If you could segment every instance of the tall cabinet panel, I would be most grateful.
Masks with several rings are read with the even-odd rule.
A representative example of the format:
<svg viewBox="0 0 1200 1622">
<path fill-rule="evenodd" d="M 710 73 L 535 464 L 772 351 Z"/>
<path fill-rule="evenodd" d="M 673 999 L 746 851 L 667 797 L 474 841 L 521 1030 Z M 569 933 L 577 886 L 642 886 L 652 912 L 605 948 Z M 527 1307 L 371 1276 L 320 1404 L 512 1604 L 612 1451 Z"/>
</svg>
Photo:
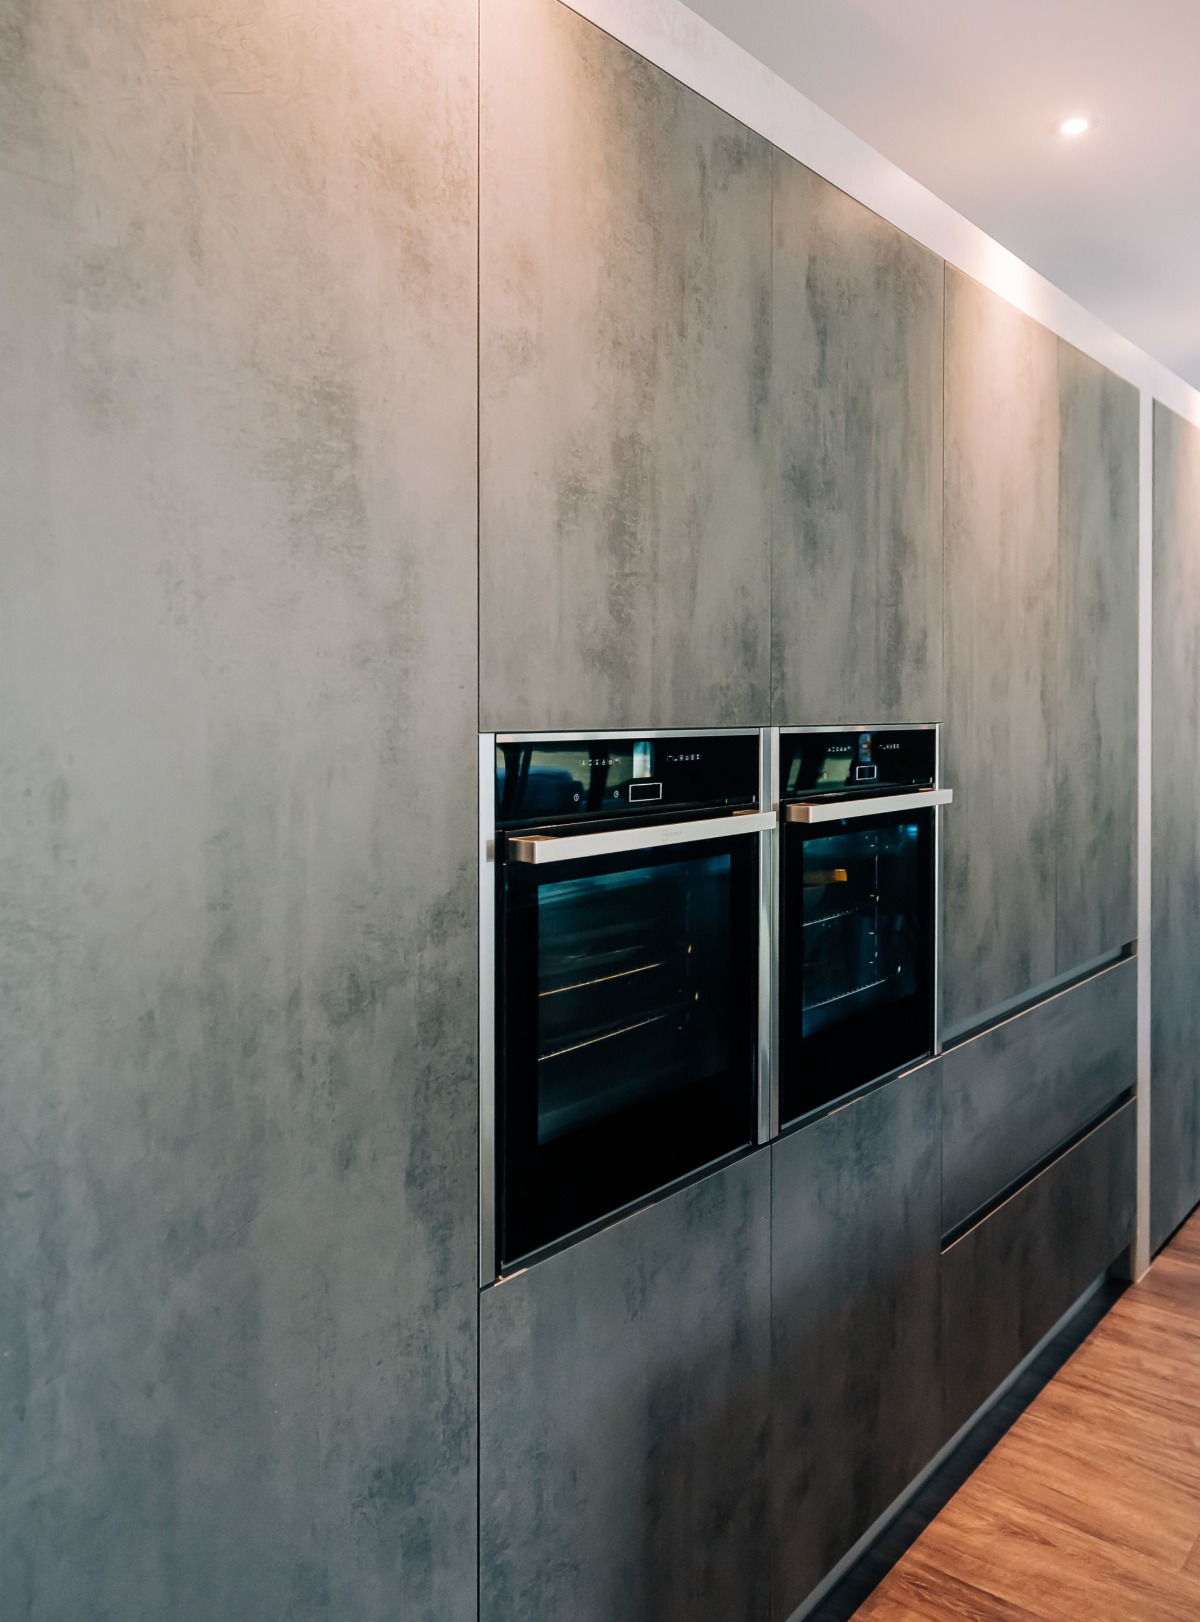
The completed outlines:
<svg viewBox="0 0 1200 1622">
<path fill-rule="evenodd" d="M 1059 572 L 1057 658 L 1056 970 L 1062 974 L 1120 948 L 1136 936 L 1136 859 L 1139 399 L 1136 389 L 1072 347 L 1058 343 L 1060 419 L 1059 468 Z"/>
<path fill-rule="evenodd" d="M 1058 473 L 1057 341 L 1051 333 L 963 274 L 948 269 L 946 300 L 945 667 L 944 779 L 957 796 L 944 821 L 943 946 L 943 1028 L 947 1035 L 972 1027 L 1000 1005 L 1053 978 L 1056 972 L 1055 793 L 1054 714 L 1056 689 Z"/>
<path fill-rule="evenodd" d="M 653 1618 L 655 1622 L 767 1622 L 766 1477 L 770 1302 L 770 1156 L 764 1150 L 487 1290 L 481 1298 L 481 1622 L 625 1622 Z"/>
<path fill-rule="evenodd" d="M 1196 1037 L 1200 1012 L 1200 430 L 1156 402 L 1154 421 L 1153 643 L 1153 841 L 1151 1219 L 1153 1245 L 1159 1246 L 1200 1200 L 1200 1048 Z"/>
<path fill-rule="evenodd" d="M 766 417 L 770 345 L 771 149 L 767 142 L 554 0 L 510 0 L 482 8 L 481 267 L 481 712 L 484 729 L 750 724 L 766 721 L 769 702 L 769 483 Z"/>
<path fill-rule="evenodd" d="M 180 8 L 61 0 L 4 10 L 0 73 L 0 679 L 0 1184 L 5 1192 L 0 1270 L 0 1612 L 8 1622 L 63 1619 L 473 1622 L 476 1612 L 477 1129 L 475 816 L 476 6 L 472 0 L 335 0 L 313 5 Z"/>
<path fill-rule="evenodd" d="M 931 1458 L 943 1441 L 940 1345 L 940 1084 L 936 1062 L 899 1079 L 777 1142 L 772 1151 L 772 1415 L 771 1448 L 774 1616 L 786 1619 Z"/>
<path fill-rule="evenodd" d="M 793 159 L 775 153 L 772 405 L 773 473 L 773 720 L 783 724 L 937 720 L 942 712 L 942 374 L 944 282 L 942 260 Z"/>
</svg>

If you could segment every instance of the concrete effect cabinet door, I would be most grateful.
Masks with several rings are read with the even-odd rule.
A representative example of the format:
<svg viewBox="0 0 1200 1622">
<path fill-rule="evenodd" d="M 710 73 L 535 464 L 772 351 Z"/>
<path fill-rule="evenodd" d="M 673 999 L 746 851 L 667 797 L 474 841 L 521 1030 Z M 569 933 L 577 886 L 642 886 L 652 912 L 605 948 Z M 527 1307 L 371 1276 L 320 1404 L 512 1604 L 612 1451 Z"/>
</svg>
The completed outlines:
<svg viewBox="0 0 1200 1622">
<path fill-rule="evenodd" d="M 4 9 L 0 32 L 0 552 L 0 873 L 0 1129 L 6 1193 L 0 1273 L 0 1614 L 5 1620 L 473 1622 L 476 1615 L 477 941 L 475 869 L 476 15 L 474 0 L 374 0 L 181 12 L 68 3 Z"/>
<path fill-rule="evenodd" d="M 767 1622 L 766 1501 L 767 1394 L 770 1336 L 770 1155 L 763 1150 L 485 1291 L 481 1299 L 480 1398 L 480 1622 Z"/>
<path fill-rule="evenodd" d="M 1064 975 L 1116 952 L 1136 934 L 1137 613 L 1138 397 L 1133 388 L 964 275 L 948 269 L 946 314 L 945 699 L 944 775 L 957 797 L 946 817 L 943 878 L 943 1033 L 959 1035 Z"/>
<path fill-rule="evenodd" d="M 1200 430 L 1157 403 L 1154 409 L 1152 943 L 1151 1240 L 1157 1249 L 1200 1199 L 1200 1051 L 1196 1038 L 1197 1011 L 1200 1007 Z"/>
<path fill-rule="evenodd" d="M 955 803 L 945 815 L 942 906 L 944 1034 L 970 1029 L 1004 1004 L 1053 979 L 1056 973 L 1055 760 L 1058 486 L 1058 342 L 1053 335 L 973 280 L 951 268 L 946 278 L 945 684 L 944 781 L 955 790 Z"/>
<path fill-rule="evenodd" d="M 511 0 L 483 8 L 481 23 L 481 713 L 483 729 L 761 724 L 768 720 L 770 561 L 767 395 L 770 348 L 771 148 L 767 142 L 554 0 Z"/>
<path fill-rule="evenodd" d="M 942 591 L 943 261 L 789 156 L 775 152 L 771 428 L 773 444 L 772 721 L 782 724 L 939 720 L 942 702 Z"/>
<path fill-rule="evenodd" d="M 1056 702 L 1056 970 L 1062 975 L 1123 947 L 1136 936 L 1136 793 L 1137 783 L 1139 402 L 1137 390 L 1089 357 L 1059 341 L 1059 567 Z"/>
<path fill-rule="evenodd" d="M 772 1341 L 771 1434 L 773 1615 L 786 1619 L 923 1468 L 943 1442 L 940 1347 L 940 1086 L 936 1062 L 909 1074 L 776 1142 L 772 1151 Z"/>
</svg>

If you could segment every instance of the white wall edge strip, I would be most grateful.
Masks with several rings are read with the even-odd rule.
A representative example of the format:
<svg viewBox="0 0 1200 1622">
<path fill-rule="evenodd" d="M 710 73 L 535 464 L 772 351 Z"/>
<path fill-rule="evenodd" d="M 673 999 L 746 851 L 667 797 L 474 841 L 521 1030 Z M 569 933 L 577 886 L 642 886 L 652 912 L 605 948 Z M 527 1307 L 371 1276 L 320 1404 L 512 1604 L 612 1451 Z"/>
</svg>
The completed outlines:
<svg viewBox="0 0 1200 1622">
<path fill-rule="evenodd" d="M 677 0 L 559 0 L 563 4 L 742 122 L 950 263 L 1000 295 L 1065 340 L 1200 426 L 1200 392 L 1118 333 L 818 107 L 812 101 Z"/>
<path fill-rule="evenodd" d="M 1151 1263 L 1151 1116 L 1152 1020 L 1151 986 L 1152 966 L 1152 840 L 1153 566 L 1153 400 L 1146 390 L 1140 396 L 1138 709 L 1137 848 L 1136 856 L 1138 956 L 1137 963 L 1137 1211 L 1132 1273 L 1135 1281 L 1143 1276 Z"/>
</svg>

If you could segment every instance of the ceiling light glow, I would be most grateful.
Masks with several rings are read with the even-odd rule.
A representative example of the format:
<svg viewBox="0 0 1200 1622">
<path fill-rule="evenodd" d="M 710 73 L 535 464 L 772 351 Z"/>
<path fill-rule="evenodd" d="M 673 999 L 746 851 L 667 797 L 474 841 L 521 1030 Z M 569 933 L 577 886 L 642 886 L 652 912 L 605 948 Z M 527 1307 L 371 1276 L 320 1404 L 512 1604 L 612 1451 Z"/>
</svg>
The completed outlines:
<svg viewBox="0 0 1200 1622">
<path fill-rule="evenodd" d="M 1087 133 L 1092 127 L 1093 122 L 1089 117 L 1082 115 L 1074 115 L 1064 119 L 1056 126 L 1058 133 L 1065 137 L 1074 138 Z"/>
</svg>

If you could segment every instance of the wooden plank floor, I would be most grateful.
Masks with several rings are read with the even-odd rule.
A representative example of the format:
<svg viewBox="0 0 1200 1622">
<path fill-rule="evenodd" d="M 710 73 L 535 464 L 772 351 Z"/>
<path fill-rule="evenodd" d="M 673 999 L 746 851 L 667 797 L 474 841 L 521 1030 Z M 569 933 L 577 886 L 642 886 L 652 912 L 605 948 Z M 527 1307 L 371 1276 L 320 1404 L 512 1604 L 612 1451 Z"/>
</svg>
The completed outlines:
<svg viewBox="0 0 1200 1622">
<path fill-rule="evenodd" d="M 1192 1218 L 1153 1265 L 1145 1281 L 1126 1292 L 855 1615 L 870 1622 L 988 1622 L 992 1619 L 1082 1619 L 1098 1622 L 1200 1622 L 1200 1219 Z"/>
</svg>

